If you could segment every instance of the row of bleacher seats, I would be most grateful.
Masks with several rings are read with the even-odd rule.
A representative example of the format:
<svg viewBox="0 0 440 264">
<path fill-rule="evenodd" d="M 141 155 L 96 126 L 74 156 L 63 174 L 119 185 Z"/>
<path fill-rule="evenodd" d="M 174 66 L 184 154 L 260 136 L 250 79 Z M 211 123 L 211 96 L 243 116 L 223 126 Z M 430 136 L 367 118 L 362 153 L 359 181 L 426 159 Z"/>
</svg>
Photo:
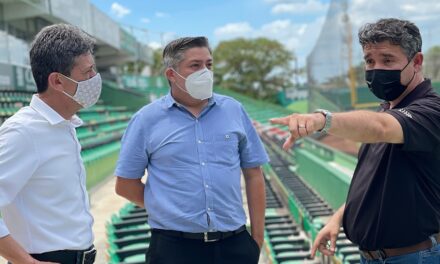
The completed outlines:
<svg viewBox="0 0 440 264">
<path fill-rule="evenodd" d="M 108 241 L 108 245 L 107 256 L 110 264 L 122 263 L 131 264 L 138 264 L 145 263 L 145 255 L 148 248 L 151 237 L 151 229 L 147 222 L 148 215 L 145 209 L 140 208 L 131 203 L 127 203 L 124 207 L 120 209 L 118 213 L 113 215 L 107 224 L 106 229 Z"/>
<path fill-rule="evenodd" d="M 236 93 L 216 88 L 218 92 L 234 97 L 242 103 L 251 117 L 255 122 L 271 158 L 271 164 L 265 168 L 266 179 L 277 178 L 268 181 L 266 186 L 267 202 L 264 252 L 269 258 L 272 263 L 319 263 L 317 259 L 310 259 L 310 244 L 319 230 L 334 211 L 326 201 L 295 173 L 295 159 L 291 153 L 287 153 L 281 150 L 281 146 L 288 133 L 284 128 L 269 125 L 269 118 L 291 114 L 284 108 L 257 101 Z M 148 247 L 151 234 L 150 228 L 147 223 L 147 215 L 144 209 L 137 208 L 133 204 L 129 204 L 112 217 L 107 227 L 107 232 L 109 244 L 108 254 L 110 263 L 140 263 L 144 262 L 145 253 Z M 337 243 L 338 249 L 335 257 L 330 260 L 323 258 L 324 261 L 331 261 L 344 264 L 359 263 L 359 256 L 357 247 L 347 240 L 341 229 Z M 285 191 L 280 198 L 276 190 L 271 186 L 273 181 L 279 184 Z M 80 137 L 86 144 L 88 136 L 93 137 L 92 133 L 100 133 L 96 131 L 85 131 Z M 107 128 L 115 133 L 119 132 L 116 127 Z"/>
<path fill-rule="evenodd" d="M 125 106 L 116 106 L 106 105 L 101 99 L 96 106 L 86 109 L 82 109 L 78 112 L 78 116 L 85 122 L 82 126 L 77 128 L 77 135 L 82 148 L 81 154 L 87 171 L 87 187 L 89 188 L 98 183 L 105 177 L 111 174 L 120 149 L 120 140 L 129 121 L 133 113 Z M 21 107 L 29 105 L 34 92 L 22 91 L 0 91 L 0 125 L 8 118 L 18 111 Z"/>
<path fill-rule="evenodd" d="M 272 127 L 264 129 L 259 129 L 261 137 L 265 145 L 270 157 L 270 165 L 271 169 L 281 185 L 285 188 L 287 199 L 291 208 L 291 213 L 296 221 L 300 222 L 306 233 L 311 234 L 313 239 L 326 222 L 331 215 L 335 212 L 326 201 L 304 181 L 295 172 L 295 163 L 293 159 L 286 158 L 286 155 L 281 148 L 284 141 L 288 136 L 288 132 Z M 342 228 L 337 239 L 337 250 L 334 261 L 337 263 L 349 264 L 360 263 L 360 257 L 358 248 L 348 240 L 346 238 Z"/>
<path fill-rule="evenodd" d="M 265 228 L 265 242 L 263 251 L 273 264 L 305 264 L 320 263 L 310 259 L 310 240 L 292 218 L 282 204 L 278 196 L 271 186 L 270 182 L 266 179 L 266 200 L 267 204 Z M 151 229 L 147 222 L 148 215 L 146 211 L 136 206 L 131 203 L 127 203 L 118 213 L 113 215 L 107 224 L 106 229 L 108 240 L 108 247 L 107 254 L 110 264 L 137 264 L 144 263 L 146 251 L 147 251 L 151 237 Z"/>
<path fill-rule="evenodd" d="M 0 89 L 0 125 L 8 118 L 18 111 L 22 106 L 28 105 L 31 99 L 32 95 L 32 93 L 23 91 L 8 91 L 10 90 L 2 91 Z"/>
<path fill-rule="evenodd" d="M 279 117 L 291 114 L 289 111 L 281 107 L 257 101 L 245 96 L 229 91 L 225 91 L 221 90 L 221 92 L 233 97 L 241 102 L 250 116 L 254 121 L 256 127 L 270 156 L 270 165 L 265 168 L 266 173 L 271 175 L 277 180 L 272 180 L 281 187 L 277 189 L 285 190 L 284 194 L 281 190 L 280 195 L 285 196 L 282 200 L 288 204 L 289 214 L 313 240 L 319 231 L 324 225 L 333 213 L 333 208 L 308 184 L 294 171 L 298 168 L 295 163 L 295 158 L 293 153 L 282 150 L 282 145 L 289 134 L 286 128 L 276 125 L 270 125 L 269 119 L 275 117 Z M 322 258 L 325 263 L 334 262 L 332 263 L 352 264 L 361 262 L 358 248 L 347 239 L 341 228 L 337 242 L 337 251 L 334 258 Z M 329 159 L 325 153 L 321 153 L 323 149 L 318 149 L 319 157 L 325 161 Z M 301 147 L 302 143 L 298 142 L 295 147 Z"/>
<path fill-rule="evenodd" d="M 289 213 L 289 210 L 283 205 L 279 196 L 273 187 L 267 175 L 265 175 L 266 183 L 266 201 L 265 224 L 265 240 L 263 250 L 263 252 L 272 264 L 278 263 L 281 264 L 293 264 L 308 263 L 306 264 L 319 263 L 318 260 L 312 260 L 310 257 L 310 248 L 311 242 L 302 229 L 295 221 Z"/>
</svg>

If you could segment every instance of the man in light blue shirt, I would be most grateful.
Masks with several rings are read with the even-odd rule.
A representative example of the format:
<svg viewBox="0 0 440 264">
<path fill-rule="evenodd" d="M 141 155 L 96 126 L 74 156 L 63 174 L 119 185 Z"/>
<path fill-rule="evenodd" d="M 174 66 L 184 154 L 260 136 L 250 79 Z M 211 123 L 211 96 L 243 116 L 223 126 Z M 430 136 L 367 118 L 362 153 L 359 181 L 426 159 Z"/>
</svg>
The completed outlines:
<svg viewBox="0 0 440 264">
<path fill-rule="evenodd" d="M 250 119 L 239 102 L 229 97 L 213 94 L 212 56 L 208 41 L 205 37 L 177 39 L 168 44 L 163 53 L 166 75 L 171 87 L 169 94 L 144 107 L 134 115 L 123 137 L 121 151 L 115 174 L 117 175 L 116 193 L 141 206 L 145 206 L 149 214 L 149 223 L 153 230 L 149 249 L 146 256 L 146 263 L 257 263 L 264 234 L 264 220 L 265 198 L 264 178 L 260 166 L 269 160 Z M 244 174 L 252 237 L 245 229 L 246 217 L 243 207 L 240 178 L 241 170 Z M 141 181 L 146 168 L 148 172 L 146 186 Z"/>
</svg>

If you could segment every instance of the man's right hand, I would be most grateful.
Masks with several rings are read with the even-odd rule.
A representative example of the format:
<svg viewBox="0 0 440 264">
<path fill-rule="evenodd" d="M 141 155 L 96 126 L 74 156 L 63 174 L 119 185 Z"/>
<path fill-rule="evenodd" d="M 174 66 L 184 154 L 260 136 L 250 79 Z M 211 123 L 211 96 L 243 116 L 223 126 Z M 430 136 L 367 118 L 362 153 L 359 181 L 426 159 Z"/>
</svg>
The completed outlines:
<svg viewBox="0 0 440 264">
<path fill-rule="evenodd" d="M 336 250 L 336 242 L 340 227 L 339 221 L 332 219 L 329 223 L 322 228 L 318 234 L 313 244 L 311 251 L 311 256 L 313 259 L 315 255 L 317 250 L 318 250 L 323 254 L 327 256 L 333 256 Z"/>
<path fill-rule="evenodd" d="M 336 242 L 339 232 L 345 208 L 345 204 L 343 204 L 330 219 L 328 223 L 321 229 L 316 238 L 313 244 L 311 251 L 311 257 L 314 258 L 317 250 L 319 250 L 323 254 L 327 256 L 333 256 L 336 250 Z"/>
</svg>

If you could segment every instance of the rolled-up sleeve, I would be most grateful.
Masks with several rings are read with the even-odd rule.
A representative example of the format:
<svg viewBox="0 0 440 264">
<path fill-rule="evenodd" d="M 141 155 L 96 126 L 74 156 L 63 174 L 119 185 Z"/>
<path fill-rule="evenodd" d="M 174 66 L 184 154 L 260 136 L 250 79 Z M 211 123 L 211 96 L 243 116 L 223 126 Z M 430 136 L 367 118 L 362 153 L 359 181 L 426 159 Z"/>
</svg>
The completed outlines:
<svg viewBox="0 0 440 264">
<path fill-rule="evenodd" d="M 245 136 L 240 140 L 239 145 L 240 156 L 241 168 L 249 168 L 261 166 L 269 161 L 268 156 L 261 141 L 259 136 L 254 127 L 248 115 L 245 110 L 241 106 L 241 118 L 242 122 L 245 132 Z"/>
</svg>

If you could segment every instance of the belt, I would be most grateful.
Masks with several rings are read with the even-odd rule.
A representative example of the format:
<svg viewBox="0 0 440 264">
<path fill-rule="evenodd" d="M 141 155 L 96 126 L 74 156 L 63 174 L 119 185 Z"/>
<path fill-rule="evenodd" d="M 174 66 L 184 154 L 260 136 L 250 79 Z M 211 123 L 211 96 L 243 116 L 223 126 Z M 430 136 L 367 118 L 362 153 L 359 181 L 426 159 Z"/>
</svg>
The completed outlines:
<svg viewBox="0 0 440 264">
<path fill-rule="evenodd" d="M 96 250 L 93 245 L 85 250 L 63 250 L 53 251 L 37 254 L 31 254 L 32 257 L 40 261 L 46 261 L 69 264 L 93 264 L 96 256 Z"/>
<path fill-rule="evenodd" d="M 218 241 L 222 239 L 225 239 L 232 236 L 240 233 L 247 229 L 245 225 L 244 225 L 237 229 L 238 230 L 224 232 L 216 231 L 218 232 L 213 232 L 193 233 L 185 232 L 170 230 L 156 229 L 152 229 L 152 233 L 157 233 L 169 236 L 184 238 L 188 239 L 201 240 L 205 242 L 213 242 Z"/>
<path fill-rule="evenodd" d="M 360 250 L 360 253 L 365 259 L 370 260 L 387 259 L 385 258 L 391 257 L 408 254 L 428 249 L 434 246 L 434 242 L 430 239 L 426 240 L 421 242 L 420 243 L 405 247 L 388 249 L 381 249 L 372 251 L 364 250 Z M 440 241 L 440 233 L 438 233 L 433 235 L 438 244 Z"/>
</svg>

